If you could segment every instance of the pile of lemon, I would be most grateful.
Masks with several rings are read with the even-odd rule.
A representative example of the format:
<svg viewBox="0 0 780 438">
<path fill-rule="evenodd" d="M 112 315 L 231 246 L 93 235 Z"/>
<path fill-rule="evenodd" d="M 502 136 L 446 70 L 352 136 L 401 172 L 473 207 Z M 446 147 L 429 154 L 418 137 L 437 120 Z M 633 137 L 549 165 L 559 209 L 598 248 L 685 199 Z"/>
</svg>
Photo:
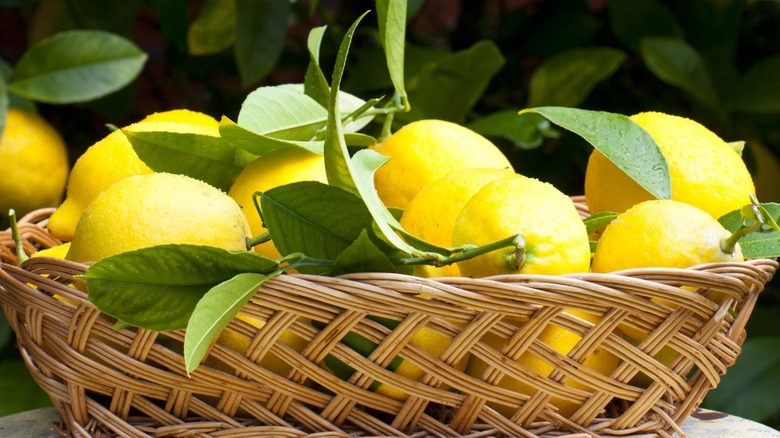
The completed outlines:
<svg viewBox="0 0 780 438">
<path fill-rule="evenodd" d="M 417 266 L 414 274 L 426 277 L 455 276 L 484 276 L 519 273 L 556 275 L 587 272 L 608 272 L 637 267 L 687 267 L 706 262 L 744 260 L 738 246 L 722 244 L 731 235 L 715 219 L 750 203 L 749 194 L 756 192 L 751 177 L 739 154 L 726 142 L 694 120 L 650 111 L 630 118 L 648 131 L 659 145 L 670 169 L 673 200 L 656 200 L 596 150 L 588 162 L 585 185 L 586 202 L 591 213 L 606 211 L 621 213 L 603 231 L 593 252 L 590 237 L 573 200 L 549 183 L 518 174 L 500 150 L 487 139 L 462 126 L 440 120 L 423 120 L 408 124 L 372 148 L 391 159 L 374 174 L 377 193 L 385 205 L 403 210 L 400 224 L 414 236 L 439 246 L 483 245 L 518 234 L 524 238 L 524 252 L 512 248 L 499 250 L 443 267 Z M 265 232 L 251 194 L 297 181 L 327 181 L 323 156 L 298 148 L 279 149 L 248 164 L 227 193 L 186 176 L 152 172 L 135 154 L 127 138 L 119 129 L 89 148 L 74 165 L 67 186 L 67 197 L 51 217 L 48 225 L 52 235 L 66 242 L 59 252 L 74 261 L 96 261 L 116 253 L 166 243 L 185 243 L 209 245 L 230 250 L 247 250 L 247 239 Z M 218 121 L 206 115 L 184 109 L 154 114 L 130 127 L 136 130 L 185 132 L 219 136 Z M 575 334 L 551 325 L 538 338 L 563 354 L 567 354 L 581 338 Z M 434 355 L 443 353 L 448 340 L 432 331 L 421 331 L 412 342 Z M 616 357 L 597 349 L 585 364 L 607 375 L 618 365 Z M 527 353 L 517 361 L 544 376 L 553 370 L 543 361 Z M 479 378 L 486 366 L 477 359 L 460 365 L 470 374 Z M 271 241 L 254 247 L 255 251 L 272 258 L 281 256 Z M 422 379 L 423 371 L 409 364 L 396 372 L 412 379 Z M 523 383 L 506 378 L 498 385 L 522 391 L 531 391 Z M 552 400 L 565 416 L 576 408 L 570 401 Z M 222 338 L 223 342 L 245 350 L 249 340 Z M 406 394 L 380 386 L 378 391 L 402 400 Z M 298 351 L 306 347 L 300 338 L 288 341 Z M 268 367 L 281 374 L 290 368 L 275 368 L 270 357 Z M 496 406 L 502 413 L 512 415 L 512 407 Z M 572 311 L 578 318 L 591 319 L 590 315 Z"/>
</svg>

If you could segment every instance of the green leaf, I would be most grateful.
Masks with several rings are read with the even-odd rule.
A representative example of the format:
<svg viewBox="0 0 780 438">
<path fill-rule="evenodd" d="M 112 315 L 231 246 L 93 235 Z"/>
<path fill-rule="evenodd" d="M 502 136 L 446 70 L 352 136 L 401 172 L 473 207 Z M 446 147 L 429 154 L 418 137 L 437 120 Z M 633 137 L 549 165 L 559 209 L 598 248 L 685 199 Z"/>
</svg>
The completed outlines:
<svg viewBox="0 0 780 438">
<path fill-rule="evenodd" d="M 329 184 L 343 189 L 354 194 L 359 194 L 353 178 L 348 149 L 344 137 L 344 127 L 341 121 L 340 87 L 353 36 L 358 25 L 368 12 L 366 12 L 356 19 L 347 31 L 340 44 L 332 77 L 327 111 L 327 126 L 324 151 L 326 173 Z"/>
<path fill-rule="evenodd" d="M 718 98 L 713 87 L 709 72 L 701 55 L 691 46 L 682 40 L 670 37 L 647 37 L 642 39 L 640 47 L 642 57 L 649 70 L 668 84 L 678 87 L 689 93 L 702 103 L 711 107 L 718 107 Z"/>
<path fill-rule="evenodd" d="M 378 168 L 386 162 L 389 158 L 371 149 L 363 149 L 354 154 L 352 161 L 352 175 L 359 195 L 365 204 L 374 220 L 382 238 L 389 242 L 397 249 L 407 253 L 420 253 L 417 249 L 409 244 L 395 232 L 404 230 L 395 217 L 379 198 L 374 185 L 374 174 Z"/>
<path fill-rule="evenodd" d="M 311 29 L 307 39 L 307 46 L 310 58 L 305 75 L 304 82 L 304 93 L 311 97 L 323 107 L 327 107 L 330 88 L 324 75 L 319 65 L 319 54 L 321 43 L 326 29 L 325 25 Z"/>
<path fill-rule="evenodd" d="M 0 140 L 2 137 L 6 122 L 8 107 L 9 109 L 9 99 L 7 87 L 6 76 L 4 72 L 6 65 L 1 59 L 0 62 Z"/>
<path fill-rule="evenodd" d="M 780 75 L 780 54 L 761 60 L 749 68 L 744 75 L 731 90 L 727 104 L 731 110 L 755 113 L 771 113 L 780 111 L 780 83 L 777 79 Z"/>
<path fill-rule="evenodd" d="M 580 136 L 597 149 L 641 186 L 658 199 L 671 199 L 671 185 L 668 165 L 657 144 L 649 133 L 626 116 L 614 113 L 557 107 L 541 107 L 522 110 L 521 117 L 530 112 L 540 114 L 555 124 Z"/>
<path fill-rule="evenodd" d="M 68 0 L 65 8 L 76 26 L 81 29 L 92 29 L 104 31 L 119 35 L 123 35 L 128 34 L 133 24 L 137 18 L 141 0 L 131 0 L 119 2 L 108 2 L 101 0 Z"/>
<path fill-rule="evenodd" d="M 518 110 L 511 110 L 498 111 L 487 115 L 473 121 L 465 126 L 486 137 L 499 137 L 509 140 L 515 145 L 523 149 L 532 149 L 541 145 L 544 138 L 558 138 L 558 132 L 552 128 L 550 122 L 542 116 L 537 114 L 529 114 L 523 117 L 518 116 Z"/>
<path fill-rule="evenodd" d="M 253 132 L 279 140 L 304 141 L 312 141 L 326 126 L 328 118 L 327 110 L 310 97 L 305 94 L 303 84 L 284 84 L 284 85 L 260 87 L 249 94 L 244 101 L 236 124 Z M 363 105 L 365 101 L 346 92 L 339 92 L 339 97 L 343 104 L 342 117 L 346 116 Z M 355 132 L 365 126 L 372 119 L 366 117 L 350 125 L 349 132 Z"/>
<path fill-rule="evenodd" d="M 272 276 L 256 273 L 240 273 L 210 289 L 199 301 L 195 307 L 187 325 L 184 343 L 185 368 L 188 374 L 196 369 L 208 350 L 211 343 L 256 292 L 260 286 Z"/>
<path fill-rule="evenodd" d="M 164 172 L 182 174 L 201 180 L 224 191 L 228 190 L 237 176 L 245 166 L 251 160 L 251 156 L 245 154 L 221 137 L 190 133 L 155 131 L 135 131 L 128 129 L 122 129 L 140 159 L 155 172 Z"/>
<path fill-rule="evenodd" d="M 289 147 L 297 147 L 305 149 L 318 154 L 323 154 L 323 141 L 303 141 L 281 140 L 254 132 L 243 127 L 224 116 L 222 117 L 219 128 L 221 137 L 233 146 L 256 156 L 260 156 L 265 155 L 278 149 Z"/>
<path fill-rule="evenodd" d="M 405 87 L 404 62 L 406 38 L 407 0 L 376 0 L 380 40 L 386 55 L 386 61 L 391 80 L 397 93 L 407 107 L 407 93 Z"/>
<path fill-rule="evenodd" d="M 189 22 L 189 0 L 150 0 L 149 5 L 159 18 L 160 28 L 162 34 L 180 53 L 187 53 L 187 37 Z"/>
<path fill-rule="evenodd" d="M 330 270 L 329 275 L 334 276 L 350 273 L 359 272 L 389 272 L 393 273 L 397 271 L 391 260 L 386 256 L 378 246 L 373 243 L 369 236 L 367 231 L 364 229 L 353 243 L 351 244 L 336 258 L 334 266 Z"/>
<path fill-rule="evenodd" d="M 237 17 L 235 0 L 206 0 L 197 16 L 190 25 L 187 34 L 187 47 L 190 55 L 207 55 L 221 52 L 236 44 L 236 31 Z"/>
<path fill-rule="evenodd" d="M 211 288 L 241 273 L 271 273 L 279 267 L 276 262 L 251 251 L 228 251 L 213 247 L 205 246 L 176 244 L 151 247 L 123 253 L 108 257 L 90 266 L 83 276 L 86 281 L 90 301 L 101 311 L 133 326 L 158 331 L 182 329 L 186 327 L 191 314 L 199 301 Z"/>
<path fill-rule="evenodd" d="M 612 212 L 600 212 L 590 216 L 583 221 L 586 226 L 587 233 L 589 235 L 601 229 L 606 226 L 614 220 L 618 215 L 618 213 Z"/>
<path fill-rule="evenodd" d="M 281 56 L 286 38 L 290 6 L 290 0 L 235 0 L 236 8 L 236 32 L 235 55 L 242 84 L 245 88 L 262 79 L 273 70 Z"/>
<path fill-rule="evenodd" d="M 271 189 L 262 194 L 260 204 L 264 223 L 268 230 L 275 246 L 282 255 L 302 253 L 310 257 L 334 260 L 355 241 L 364 229 L 371 227 L 372 218 L 362 201 L 351 193 L 339 188 L 312 181 L 305 181 L 285 185 Z"/>
<path fill-rule="evenodd" d="M 575 107 L 580 105 L 597 84 L 611 76 L 625 60 L 626 56 L 621 50 L 605 47 L 586 48 L 569 50 L 558 54 L 550 58 L 540 65 L 531 77 L 528 106 L 532 107 L 541 106 L 564 106 Z"/>
<path fill-rule="evenodd" d="M 405 120 L 416 120 L 430 118 L 446 120 L 463 124 L 467 114 L 483 94 L 491 79 L 504 66 L 505 60 L 495 43 L 488 41 L 480 41 L 468 49 L 457 52 L 438 60 L 427 63 L 408 83 L 414 83 L 415 87 L 408 90 L 412 110 L 407 113 L 401 113 L 397 116 Z"/>
<path fill-rule="evenodd" d="M 780 336 L 768 336 L 766 337 L 752 338 L 748 337 L 743 346 L 739 357 L 735 364 L 730 367 L 727 373 L 716 388 L 709 392 L 704 402 L 705 407 L 756 421 L 763 421 L 775 414 L 780 406 Z"/>
<path fill-rule="evenodd" d="M 745 258 L 749 259 L 760 258 L 767 258 L 780 257 L 780 232 L 776 231 L 771 231 L 767 228 L 761 232 L 754 232 L 747 235 L 738 241 Z M 742 216 L 740 210 L 735 210 L 719 218 L 719 222 L 728 230 L 733 233 L 742 226 Z M 760 203 L 775 222 L 780 218 L 780 203 Z"/>
<path fill-rule="evenodd" d="M 24 411 L 51 406 L 51 400 L 49 396 L 36 382 L 31 375 L 23 360 L 19 357 L 12 359 L 5 359 L 0 362 L 0 416 L 3 416 Z M 24 433 L 16 436 L 30 436 Z M 6 429 L 3 434 L 11 432 Z"/>
<path fill-rule="evenodd" d="M 638 51 L 641 39 L 647 36 L 665 36 L 682 38 L 684 34 L 683 29 L 676 16 L 668 7 L 658 0 L 635 0 L 630 2 L 614 1 L 608 3 L 610 24 L 613 32 L 618 39 L 634 51 Z"/>
<path fill-rule="evenodd" d="M 100 31 L 79 30 L 59 33 L 29 48 L 15 66 L 8 84 L 10 90 L 29 99 L 49 103 L 71 103 L 88 101 L 118 90 L 131 82 L 140 72 L 148 57 L 131 42 L 120 36 Z"/>
</svg>

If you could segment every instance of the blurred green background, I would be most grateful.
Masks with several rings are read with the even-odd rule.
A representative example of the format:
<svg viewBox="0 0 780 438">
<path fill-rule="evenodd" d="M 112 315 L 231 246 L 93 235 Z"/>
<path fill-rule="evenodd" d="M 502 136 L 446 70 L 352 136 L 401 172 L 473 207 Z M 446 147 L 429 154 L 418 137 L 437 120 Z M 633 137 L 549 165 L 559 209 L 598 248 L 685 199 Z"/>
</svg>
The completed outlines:
<svg viewBox="0 0 780 438">
<path fill-rule="evenodd" d="M 445 119 L 464 124 L 490 137 L 510 158 L 518 172 L 550 182 L 569 195 L 581 194 L 590 146 L 580 138 L 553 127 L 525 127 L 513 122 L 519 108 L 554 105 L 630 114 L 652 110 L 690 117 L 719 134 L 725 141 L 747 141 L 744 157 L 755 178 L 760 201 L 780 203 L 780 1 L 764 0 L 546 0 L 408 0 L 406 74 L 412 112 L 396 116 L 397 124 L 423 118 Z M 38 103 L 36 109 L 58 129 L 68 144 L 71 164 L 87 147 L 110 132 L 106 125 L 124 126 L 156 111 L 185 108 L 235 119 L 246 95 L 258 86 L 302 81 L 309 58 L 305 41 L 311 27 L 328 25 L 321 51 L 321 66 L 332 65 L 343 32 L 362 13 L 375 7 L 373 2 L 350 0 L 295 1 L 283 0 L 125 0 L 119 3 L 94 0 L 0 0 L 0 58 L 12 67 L 31 46 L 60 31 L 72 29 L 99 29 L 125 36 L 149 55 L 143 71 L 129 86 L 95 101 L 66 105 Z M 777 280 L 769 284 L 749 324 L 745 350 L 719 386 L 705 401 L 706 406 L 780 428 L 780 330 L 776 324 L 780 311 Z M 342 90 L 367 98 L 393 92 L 375 24 L 358 27 Z M 28 375 L 5 320 L 0 321 L 0 415 L 50 404 Z"/>
</svg>

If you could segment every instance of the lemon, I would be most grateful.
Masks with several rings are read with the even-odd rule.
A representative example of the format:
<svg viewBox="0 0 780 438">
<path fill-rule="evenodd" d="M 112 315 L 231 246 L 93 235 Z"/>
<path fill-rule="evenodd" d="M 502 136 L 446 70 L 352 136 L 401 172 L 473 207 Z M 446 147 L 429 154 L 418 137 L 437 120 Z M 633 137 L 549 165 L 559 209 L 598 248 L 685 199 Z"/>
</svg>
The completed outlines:
<svg viewBox="0 0 780 438">
<path fill-rule="evenodd" d="M 451 339 L 448 337 L 430 329 L 422 328 L 409 340 L 410 344 L 418 347 L 435 357 L 439 357 L 451 343 Z M 400 364 L 395 370 L 394 373 L 414 381 L 419 381 L 426 375 L 425 371 L 407 360 L 402 360 Z M 409 395 L 405 392 L 388 385 L 380 384 L 375 390 L 376 393 L 401 401 L 408 399 Z M 453 368 L 460 371 L 465 371 L 469 356 L 464 356 L 461 360 L 454 364 Z M 445 384 L 441 388 L 448 388 Z"/>
<path fill-rule="evenodd" d="M 593 256 L 592 271 L 601 273 L 641 267 L 662 267 L 685 268 L 702 263 L 745 260 L 738 244 L 732 252 L 723 252 L 720 242 L 732 235 L 720 223 L 703 210 L 686 203 L 670 200 L 651 200 L 639 203 L 618 216 L 605 228 L 599 240 Z"/>
<path fill-rule="evenodd" d="M 327 183 L 327 179 L 323 155 L 313 153 L 303 149 L 290 147 L 277 150 L 254 160 L 245 167 L 235 180 L 228 193 L 241 207 L 248 221 L 253 236 L 260 235 L 266 231 L 253 200 L 253 194 L 258 191 L 263 192 L 275 187 L 295 182 L 306 181 L 315 181 Z M 271 241 L 253 247 L 255 251 L 272 259 L 282 257 Z"/>
<path fill-rule="evenodd" d="M 99 260 L 112 255 L 136 249 L 164 244 L 187 244 L 212 246 L 228 250 L 246 250 L 248 226 L 239 206 L 223 192 L 201 181 L 185 176 L 160 172 L 128 177 L 115 183 L 99 194 L 85 210 L 76 228 L 66 259 L 82 262 Z"/>
<path fill-rule="evenodd" d="M 380 198 L 387 206 L 406 209 L 410 201 L 424 186 L 454 171 L 469 168 L 487 168 L 512 169 L 510 162 L 492 142 L 472 130 L 454 123 L 438 120 L 419 120 L 404 126 L 384 141 L 371 148 L 391 159 L 375 172 L 375 187 Z"/>
<path fill-rule="evenodd" d="M 655 267 L 687 268 L 699 264 L 713 262 L 743 261 L 744 257 L 738 244 L 728 253 L 721 248 L 721 242 L 732 234 L 705 211 L 686 203 L 670 200 L 651 200 L 639 203 L 622 213 L 605 228 L 599 240 L 593 256 L 592 272 L 605 273 L 634 268 Z M 621 325 L 621 329 L 631 341 L 637 344 L 645 339 L 647 334 L 631 326 Z M 665 347 L 654 357 L 664 364 L 668 364 L 678 354 L 672 348 Z M 716 294 L 711 297 L 718 302 L 724 298 Z M 673 303 L 660 300 L 653 300 L 673 307 Z"/>
<path fill-rule="evenodd" d="M 13 207 L 18 218 L 36 209 L 47 207 L 55 207 L 61 200 L 68 175 L 69 166 L 66 146 L 59 134 L 47 121 L 38 115 L 30 113 L 15 107 L 10 107 L 7 112 L 6 124 L 0 139 L 0 190 L 0 215 L 6 216 Z"/>
<path fill-rule="evenodd" d="M 55 246 L 37 251 L 29 256 L 32 257 L 49 257 L 61 259 L 64 259 L 70 247 L 70 242 L 66 242 Z"/>
<path fill-rule="evenodd" d="M 563 355 L 567 355 L 581 339 L 580 335 L 558 326 L 550 324 L 542 330 L 537 339 Z M 597 348 L 583 360 L 583 366 L 604 375 L 610 375 L 617 367 L 619 363 L 618 357 L 601 348 Z M 548 377 L 554 369 L 550 364 L 531 352 L 525 352 L 515 361 L 521 366 L 544 377 Z M 526 383 L 505 375 L 496 385 L 500 387 L 530 396 L 537 391 L 534 387 Z M 561 415 L 569 417 L 579 408 L 580 404 L 570 400 L 553 397 L 548 402 L 556 407 Z M 487 367 L 486 363 L 474 355 L 468 364 L 466 371 L 472 377 L 481 378 Z M 511 417 L 518 408 L 494 403 L 487 403 L 506 417 Z M 482 340 L 492 347 L 500 351 L 504 344 L 499 337 L 494 335 L 488 335 Z M 563 380 L 563 385 L 588 391 L 594 389 L 574 379 Z M 575 310 L 566 310 L 567 313 L 592 322 L 598 321 L 593 315 Z"/>
<path fill-rule="evenodd" d="M 52 215 L 48 227 L 52 236 L 63 241 L 71 241 L 78 221 L 83 211 L 96 196 L 115 182 L 130 176 L 151 173 L 151 169 L 139 159 L 129 141 L 122 131 L 116 130 L 89 147 L 75 162 L 68 181 L 66 198 Z M 130 125 L 125 128 L 134 131 L 161 131 L 195 133 L 214 136 L 219 136 L 219 123 L 214 119 L 204 114 L 187 110 L 172 110 L 149 115 L 141 121 Z"/>
<path fill-rule="evenodd" d="M 588 271 L 591 253 L 587 231 L 571 199 L 549 183 L 517 174 L 494 180 L 483 186 L 464 206 L 455 223 L 453 231 L 453 246 L 469 244 L 481 246 L 518 234 L 525 238 L 524 260 L 518 260 L 514 248 L 505 248 L 462 261 L 458 263 L 461 275 L 479 277 L 502 274 L 521 273 L 547 274 L 554 275 Z"/>
<path fill-rule="evenodd" d="M 489 182 L 498 178 L 511 175 L 513 171 L 505 169 L 492 169 L 472 168 L 454 172 L 436 180 L 422 189 L 412 200 L 400 220 L 402 227 L 412 235 L 435 245 L 448 248 L 452 246 L 452 237 L 455 221 L 468 200 L 482 187 Z M 425 277 L 458 276 L 460 272 L 456 264 L 451 264 L 438 268 L 428 265 L 419 265 L 415 267 L 415 275 Z"/>
<path fill-rule="evenodd" d="M 251 340 L 231 331 L 223 330 L 216 341 L 221 345 L 225 346 L 243 354 L 250 345 Z M 264 358 L 260 360 L 259 365 L 268 370 L 280 376 L 286 376 L 293 367 L 270 351 Z M 279 337 L 279 341 L 290 347 L 298 353 L 302 352 L 308 343 L 305 339 L 297 335 L 289 330 L 285 330 Z M 235 317 L 261 329 L 266 322 L 239 313 Z"/>
<path fill-rule="evenodd" d="M 755 188 L 750 174 L 738 153 L 714 133 L 695 121 L 682 117 L 655 112 L 646 112 L 634 115 L 630 118 L 649 132 L 659 146 L 668 164 L 672 189 L 672 199 L 691 204 L 707 212 L 716 219 L 751 202 L 748 195 L 755 192 Z M 594 150 L 588 161 L 584 187 L 587 205 L 591 213 L 605 211 L 622 212 L 640 202 L 654 198 L 598 151 Z"/>
</svg>

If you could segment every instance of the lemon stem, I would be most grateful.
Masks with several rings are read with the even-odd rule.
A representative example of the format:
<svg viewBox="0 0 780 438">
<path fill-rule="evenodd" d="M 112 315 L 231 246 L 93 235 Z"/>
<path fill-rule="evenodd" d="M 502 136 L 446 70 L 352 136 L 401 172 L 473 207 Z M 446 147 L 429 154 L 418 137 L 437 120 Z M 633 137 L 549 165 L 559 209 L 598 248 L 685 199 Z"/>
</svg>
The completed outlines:
<svg viewBox="0 0 780 438">
<path fill-rule="evenodd" d="M 248 248 L 251 248 L 260 244 L 270 241 L 271 239 L 270 233 L 267 231 L 259 235 L 249 239 L 247 239 L 247 244 Z"/>
<path fill-rule="evenodd" d="M 524 264 L 526 259 L 525 242 L 524 236 L 521 234 L 519 234 L 514 237 L 513 242 L 515 250 L 506 256 L 506 262 L 510 269 L 519 270 Z"/>
<path fill-rule="evenodd" d="M 25 251 L 24 251 L 22 238 L 19 232 L 18 227 L 16 216 L 16 213 L 14 209 L 9 209 L 10 224 L 12 233 L 12 237 L 16 247 L 17 265 L 23 262 L 29 258 Z"/>
<path fill-rule="evenodd" d="M 767 221 L 764 214 L 764 211 L 755 196 L 751 194 L 751 204 L 746 206 L 741 210 L 742 220 L 741 226 L 728 237 L 720 241 L 720 247 L 721 251 L 727 254 L 731 254 L 736 250 L 736 246 L 739 240 L 745 236 L 753 232 L 760 231 L 762 227 Z"/>
<path fill-rule="evenodd" d="M 509 247 L 515 247 L 514 255 L 521 251 L 524 259 L 524 250 L 525 242 L 522 235 L 515 235 L 498 241 L 481 246 L 467 245 L 456 249 L 456 253 L 450 256 L 446 256 L 436 253 L 431 253 L 426 257 L 401 258 L 390 260 L 397 265 L 431 265 L 438 267 L 455 263 L 497 250 Z"/>
</svg>

